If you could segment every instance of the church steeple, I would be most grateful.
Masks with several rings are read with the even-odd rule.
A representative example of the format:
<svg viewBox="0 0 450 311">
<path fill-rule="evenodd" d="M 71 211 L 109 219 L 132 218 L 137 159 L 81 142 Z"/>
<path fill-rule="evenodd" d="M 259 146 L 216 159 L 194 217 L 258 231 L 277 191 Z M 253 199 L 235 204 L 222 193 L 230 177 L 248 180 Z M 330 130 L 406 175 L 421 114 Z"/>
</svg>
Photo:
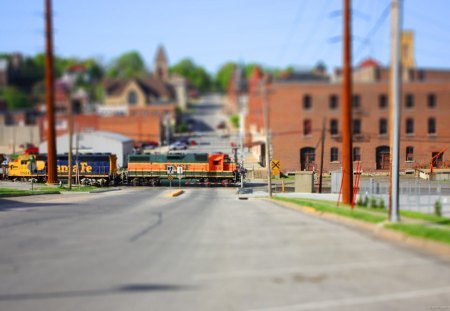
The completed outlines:
<svg viewBox="0 0 450 311">
<path fill-rule="evenodd" d="M 165 81 L 169 80 L 168 61 L 164 47 L 161 44 L 158 48 L 154 62 L 154 67 L 153 65 L 154 72 L 154 76 L 159 79 Z"/>
</svg>

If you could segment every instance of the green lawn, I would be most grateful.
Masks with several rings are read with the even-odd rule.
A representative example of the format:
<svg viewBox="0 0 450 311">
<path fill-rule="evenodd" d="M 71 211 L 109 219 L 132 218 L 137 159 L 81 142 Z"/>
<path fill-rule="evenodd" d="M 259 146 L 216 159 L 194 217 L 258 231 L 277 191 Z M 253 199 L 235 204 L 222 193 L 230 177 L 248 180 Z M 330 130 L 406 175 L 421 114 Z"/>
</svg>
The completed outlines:
<svg viewBox="0 0 450 311">
<path fill-rule="evenodd" d="M 384 224 L 384 228 L 399 231 L 411 236 L 432 240 L 448 244 L 450 244 L 450 229 L 446 226 L 450 226 L 450 218 L 442 217 L 411 211 L 401 211 L 401 217 L 403 220 L 412 219 L 417 219 L 425 221 L 421 224 L 397 223 Z M 387 220 L 387 209 L 375 209 L 358 207 L 352 210 L 349 206 L 343 205 L 336 207 L 336 203 L 331 201 L 325 201 L 305 199 L 274 197 L 274 200 L 294 203 L 303 206 L 311 207 L 317 211 L 335 214 L 372 223 L 380 223 Z"/>
<path fill-rule="evenodd" d="M 388 224 L 384 227 L 405 233 L 412 236 L 433 240 L 445 243 L 450 244 L 450 229 L 430 227 L 422 224 L 407 224 L 398 223 L 394 224 Z"/>
<path fill-rule="evenodd" d="M 307 206 L 313 208 L 318 211 L 323 212 L 331 213 L 368 222 L 373 223 L 378 223 L 387 220 L 387 216 L 375 214 L 359 209 L 352 209 L 349 207 L 344 205 L 340 205 L 340 207 L 336 207 L 336 203 L 329 201 L 324 201 L 304 199 L 296 199 L 275 197 L 273 198 L 276 200 L 294 203 L 303 206 Z"/>
<path fill-rule="evenodd" d="M 32 191 L 30 190 L 23 190 L 11 188 L 0 188 L 0 197 L 17 196 L 33 195 L 42 194 L 51 194 L 60 193 L 59 189 L 49 188 L 51 189 L 37 189 Z"/>
<path fill-rule="evenodd" d="M 0 197 L 21 196 L 35 195 L 44 194 L 57 194 L 63 192 L 68 192 L 67 185 L 62 188 L 56 187 L 49 187 L 35 186 L 34 190 L 26 190 L 11 188 L 0 188 Z M 71 192 L 92 192 L 101 191 L 101 188 L 96 187 L 92 186 L 82 186 L 78 187 L 73 185 Z"/>
</svg>

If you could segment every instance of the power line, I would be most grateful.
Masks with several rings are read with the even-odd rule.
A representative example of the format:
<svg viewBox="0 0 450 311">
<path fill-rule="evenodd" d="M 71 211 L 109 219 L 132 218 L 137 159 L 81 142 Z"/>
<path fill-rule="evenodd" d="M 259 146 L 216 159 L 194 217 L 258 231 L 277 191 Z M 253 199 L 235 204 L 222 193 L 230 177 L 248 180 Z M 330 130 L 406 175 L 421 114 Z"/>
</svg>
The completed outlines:
<svg viewBox="0 0 450 311">
<path fill-rule="evenodd" d="M 359 54 L 370 42 L 370 38 L 373 37 L 380 28 L 385 21 L 388 16 L 389 16 L 390 10 L 390 2 L 384 9 L 381 13 L 379 17 L 372 28 L 367 34 L 364 38 L 365 38 L 359 47 L 359 48 L 355 53 L 355 59 L 358 58 Z"/>
<path fill-rule="evenodd" d="M 306 9 L 305 2 L 301 2 L 299 6 L 293 22 L 289 31 L 287 35 L 284 43 L 278 54 L 278 61 L 282 60 L 282 59 L 287 48 L 291 41 L 296 29 L 298 24 L 302 17 L 303 12 L 307 10 Z M 307 0 L 306 4 L 310 2 L 308 1 Z"/>
</svg>

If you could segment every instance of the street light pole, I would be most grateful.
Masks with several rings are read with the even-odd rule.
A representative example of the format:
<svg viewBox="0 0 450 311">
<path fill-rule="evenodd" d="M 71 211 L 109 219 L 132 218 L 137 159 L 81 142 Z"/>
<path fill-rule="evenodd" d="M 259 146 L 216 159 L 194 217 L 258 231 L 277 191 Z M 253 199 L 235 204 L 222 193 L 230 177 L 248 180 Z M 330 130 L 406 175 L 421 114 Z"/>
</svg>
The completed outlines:
<svg viewBox="0 0 450 311">
<path fill-rule="evenodd" d="M 400 42 L 401 20 L 401 12 L 402 0 L 392 0 L 391 9 L 392 22 L 391 35 L 391 95 L 392 101 L 390 107 L 391 141 L 391 169 L 390 174 L 391 186 L 390 193 L 391 195 L 389 208 L 391 222 L 397 222 L 400 220 L 399 211 L 399 155 L 400 133 L 400 90 L 401 86 L 400 75 Z"/>
</svg>

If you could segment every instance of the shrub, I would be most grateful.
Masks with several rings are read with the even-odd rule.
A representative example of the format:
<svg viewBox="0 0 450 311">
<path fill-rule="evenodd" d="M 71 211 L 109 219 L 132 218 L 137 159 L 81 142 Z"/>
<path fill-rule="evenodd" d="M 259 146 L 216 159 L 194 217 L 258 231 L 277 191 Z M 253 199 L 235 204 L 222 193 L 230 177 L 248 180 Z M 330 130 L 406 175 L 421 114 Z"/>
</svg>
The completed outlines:
<svg viewBox="0 0 450 311">
<path fill-rule="evenodd" d="M 365 207 L 363 197 L 361 196 L 360 195 L 357 201 L 357 205 L 361 207 Z"/>
<path fill-rule="evenodd" d="M 371 208 L 376 208 L 378 207 L 376 198 L 375 197 L 371 197 L 370 199 L 369 206 Z"/>
<path fill-rule="evenodd" d="M 238 128 L 239 126 L 239 115 L 232 115 L 230 118 L 230 122 L 234 128 Z"/>
<path fill-rule="evenodd" d="M 364 200 L 363 206 L 366 207 L 367 207 L 369 203 L 369 199 L 367 195 L 366 197 L 365 195 Z"/>
<path fill-rule="evenodd" d="M 441 200 L 437 200 L 434 205 L 434 212 L 436 216 L 442 217 L 442 205 L 440 201 Z"/>
<path fill-rule="evenodd" d="M 379 198 L 378 207 L 378 208 L 382 209 L 385 209 L 385 202 L 383 198 Z"/>
</svg>

